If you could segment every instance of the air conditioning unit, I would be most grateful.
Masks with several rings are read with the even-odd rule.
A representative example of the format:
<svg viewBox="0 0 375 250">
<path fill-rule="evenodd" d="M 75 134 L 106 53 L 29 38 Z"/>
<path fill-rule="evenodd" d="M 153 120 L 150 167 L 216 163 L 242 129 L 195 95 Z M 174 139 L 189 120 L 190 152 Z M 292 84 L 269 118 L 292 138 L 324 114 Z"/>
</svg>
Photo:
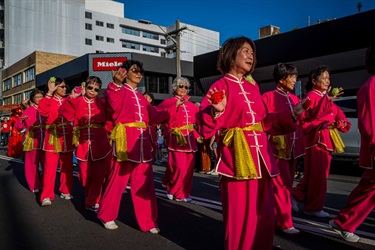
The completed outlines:
<svg viewBox="0 0 375 250">
<path fill-rule="evenodd" d="M 280 28 L 276 26 L 270 25 L 263 27 L 259 29 L 259 39 L 275 35 L 280 34 Z"/>
</svg>

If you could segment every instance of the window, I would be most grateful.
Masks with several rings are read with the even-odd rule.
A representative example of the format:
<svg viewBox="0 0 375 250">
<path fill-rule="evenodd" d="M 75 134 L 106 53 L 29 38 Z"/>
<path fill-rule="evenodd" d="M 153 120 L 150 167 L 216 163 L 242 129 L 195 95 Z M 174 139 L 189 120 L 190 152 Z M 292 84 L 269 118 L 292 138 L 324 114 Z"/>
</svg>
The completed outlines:
<svg viewBox="0 0 375 250">
<path fill-rule="evenodd" d="M 146 38 L 157 40 L 159 40 L 159 35 L 152 33 L 144 31 L 143 32 L 143 37 Z"/>
<path fill-rule="evenodd" d="M 30 95 L 33 90 L 29 90 L 25 92 L 25 99 L 29 99 L 30 97 Z"/>
<path fill-rule="evenodd" d="M 98 36 L 97 34 L 96 39 L 96 40 L 100 41 L 104 41 L 104 37 L 102 36 Z"/>
<path fill-rule="evenodd" d="M 161 57 L 166 57 L 166 53 L 165 52 L 161 52 Z"/>
<path fill-rule="evenodd" d="M 25 82 L 27 82 L 31 81 L 35 79 L 35 68 L 33 67 L 34 68 L 27 69 L 25 72 Z"/>
<path fill-rule="evenodd" d="M 92 19 L 92 13 L 88 12 L 85 12 L 85 18 L 88 19 Z"/>
<path fill-rule="evenodd" d="M 22 84 L 22 74 L 20 73 L 14 76 L 13 77 L 14 87 L 19 86 Z"/>
<path fill-rule="evenodd" d="M 107 37 L 107 42 L 112 43 L 114 43 L 114 38 L 111 38 Z"/>
<path fill-rule="evenodd" d="M 87 39 L 87 37 L 85 40 L 85 44 L 88 45 L 92 45 L 92 39 Z"/>
<path fill-rule="evenodd" d="M 9 78 L 5 80 L 3 84 L 3 91 L 5 91 L 11 89 L 12 84 L 12 80 L 13 79 Z"/>
<path fill-rule="evenodd" d="M 166 44 L 166 40 L 165 39 L 161 39 L 160 42 L 161 44 L 165 45 Z"/>
<path fill-rule="evenodd" d="M 85 25 L 85 29 L 88 30 L 92 30 L 92 24 L 86 23 Z"/>
<path fill-rule="evenodd" d="M 128 28 L 124 28 L 123 26 L 122 30 L 122 34 L 123 33 L 136 36 L 140 36 L 140 32 L 141 31 Z"/>
<path fill-rule="evenodd" d="M 14 102 L 15 104 L 19 104 L 22 103 L 23 99 L 22 97 L 22 93 L 14 95 Z"/>
<path fill-rule="evenodd" d="M 107 28 L 114 29 L 114 24 L 108 23 L 107 24 Z"/>
<path fill-rule="evenodd" d="M 96 21 L 96 25 L 99 26 L 104 27 L 104 23 L 101 21 Z"/>
<path fill-rule="evenodd" d="M 159 48 L 151 46 L 145 45 L 143 45 L 143 51 L 146 51 L 155 53 L 159 53 Z"/>
<path fill-rule="evenodd" d="M 125 48 L 140 50 L 140 44 L 139 44 L 128 42 L 123 41 L 122 43 L 122 47 Z"/>
<path fill-rule="evenodd" d="M 12 104 L 12 98 L 10 97 L 6 97 L 8 98 L 4 98 L 3 101 L 3 105 L 10 104 Z"/>
<path fill-rule="evenodd" d="M 159 93 L 168 94 L 168 80 L 166 77 L 150 76 L 145 76 L 144 78 L 146 89 L 146 91 L 154 93 Z"/>
</svg>

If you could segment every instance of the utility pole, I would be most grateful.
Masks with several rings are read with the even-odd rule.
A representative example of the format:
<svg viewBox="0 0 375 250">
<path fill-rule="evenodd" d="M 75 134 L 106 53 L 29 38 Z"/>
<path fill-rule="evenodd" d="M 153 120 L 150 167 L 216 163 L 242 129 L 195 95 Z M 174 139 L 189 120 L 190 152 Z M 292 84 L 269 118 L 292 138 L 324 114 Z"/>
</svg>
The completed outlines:
<svg viewBox="0 0 375 250">
<path fill-rule="evenodd" d="M 178 20 L 176 20 L 176 71 L 177 77 L 181 77 L 181 69 L 180 50 L 180 37 L 179 33 L 180 25 L 180 21 Z"/>
<path fill-rule="evenodd" d="M 154 24 L 160 28 L 158 29 L 161 29 L 168 39 L 170 39 L 176 46 L 176 73 L 177 77 L 181 77 L 181 61 L 180 56 L 181 52 L 180 47 L 180 34 L 179 36 L 180 31 L 187 29 L 187 27 L 185 26 L 181 28 L 180 27 L 180 21 L 178 20 L 176 20 L 176 30 L 169 33 L 166 32 L 160 25 L 156 24 Z M 171 34 L 175 34 L 175 40 L 171 35 Z"/>
</svg>

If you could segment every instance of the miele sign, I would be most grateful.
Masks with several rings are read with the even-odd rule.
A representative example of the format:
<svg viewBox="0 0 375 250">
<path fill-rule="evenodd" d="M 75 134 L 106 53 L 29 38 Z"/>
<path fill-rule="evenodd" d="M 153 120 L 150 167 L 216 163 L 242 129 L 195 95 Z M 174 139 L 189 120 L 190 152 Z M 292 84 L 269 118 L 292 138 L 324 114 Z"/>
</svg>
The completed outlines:
<svg viewBox="0 0 375 250">
<path fill-rule="evenodd" d="M 117 70 L 123 63 L 123 62 L 127 60 L 127 58 L 125 57 L 107 57 L 105 58 L 93 58 L 93 70 L 96 71 L 106 71 Z"/>
</svg>

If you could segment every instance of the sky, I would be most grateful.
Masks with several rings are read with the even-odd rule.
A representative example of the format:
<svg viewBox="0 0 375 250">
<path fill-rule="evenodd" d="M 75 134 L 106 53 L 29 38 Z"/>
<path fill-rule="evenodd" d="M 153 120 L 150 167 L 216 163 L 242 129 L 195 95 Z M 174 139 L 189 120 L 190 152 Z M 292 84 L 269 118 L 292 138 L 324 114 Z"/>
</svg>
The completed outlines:
<svg viewBox="0 0 375 250">
<path fill-rule="evenodd" d="M 182 23 L 189 24 L 220 32 L 220 46 L 227 38 L 243 35 L 249 37 L 254 40 L 258 40 L 258 32 L 259 28 L 270 25 L 278 26 L 282 34 L 297 28 L 307 27 L 309 23 L 309 18 L 311 25 L 324 20 L 348 16 L 359 13 L 357 7 L 358 3 L 362 4 L 361 12 L 375 9 L 375 0 L 268 0 L 188 0 L 115 0 L 115 1 L 124 3 L 124 14 L 125 18 L 136 20 L 144 19 L 156 24 L 163 26 L 171 26 L 178 20 Z"/>
</svg>

